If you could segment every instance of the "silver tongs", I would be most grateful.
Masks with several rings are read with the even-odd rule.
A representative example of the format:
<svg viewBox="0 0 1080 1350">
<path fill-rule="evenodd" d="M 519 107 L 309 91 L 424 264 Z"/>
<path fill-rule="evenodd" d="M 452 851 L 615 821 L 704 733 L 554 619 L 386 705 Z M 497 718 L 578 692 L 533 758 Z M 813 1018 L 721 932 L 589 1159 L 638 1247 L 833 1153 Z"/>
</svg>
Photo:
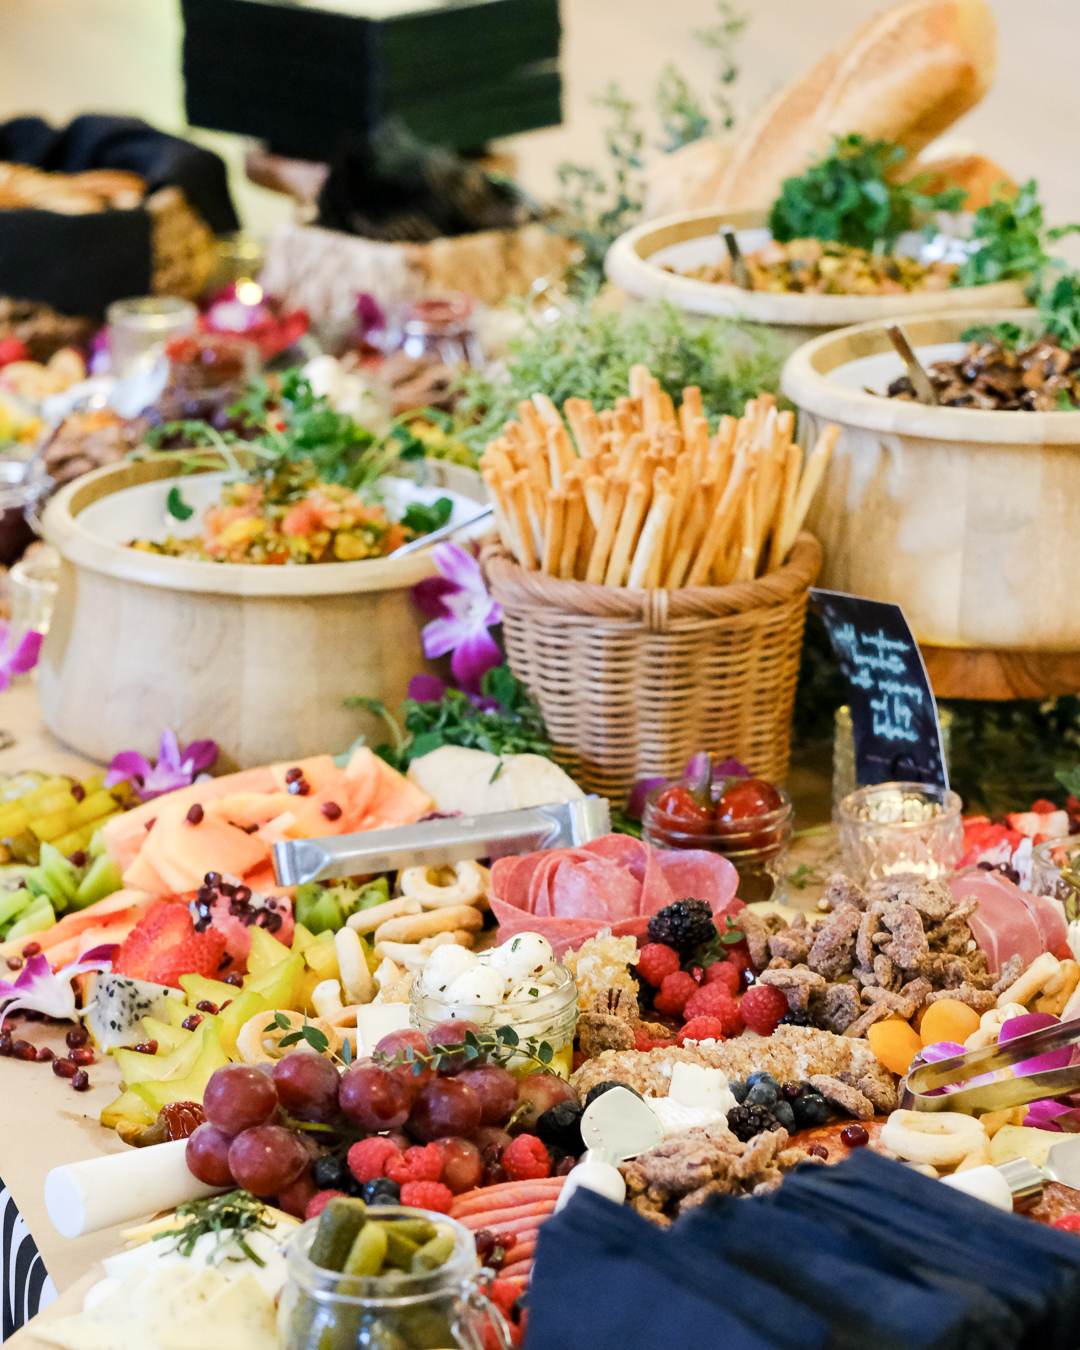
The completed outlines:
<svg viewBox="0 0 1080 1350">
<path fill-rule="evenodd" d="M 273 846 L 273 859 L 278 885 L 292 886 L 323 879 L 375 873 L 432 863 L 447 864 L 482 858 L 493 859 L 547 849 L 579 846 L 610 832 L 610 809 L 608 799 L 592 795 L 567 802 L 467 817 L 460 816 L 426 821 L 408 826 L 329 837 L 281 842 Z"/>
<path fill-rule="evenodd" d="M 1074 1054 L 1075 1062 L 1061 1068 L 1001 1079 L 930 1097 L 929 1091 L 998 1071 L 1055 1050 L 1076 1045 L 1080 1038 L 1080 1018 L 1044 1028 L 1012 1040 L 915 1068 L 902 1081 L 901 1108 L 910 1110 L 940 1112 L 946 1111 L 978 1115 L 1080 1090 L 1080 1059 Z"/>
</svg>

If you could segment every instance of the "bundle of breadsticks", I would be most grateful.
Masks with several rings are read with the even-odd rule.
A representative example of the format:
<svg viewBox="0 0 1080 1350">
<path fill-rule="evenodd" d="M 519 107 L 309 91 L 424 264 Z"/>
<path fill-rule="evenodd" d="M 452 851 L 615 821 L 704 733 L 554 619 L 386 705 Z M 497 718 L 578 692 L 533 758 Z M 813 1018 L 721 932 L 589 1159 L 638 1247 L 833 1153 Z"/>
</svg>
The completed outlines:
<svg viewBox="0 0 1080 1350">
<path fill-rule="evenodd" d="M 540 392 L 518 405 L 519 420 L 505 423 L 502 435 L 488 444 L 479 464 L 495 504 L 495 515 L 503 541 L 525 569 L 592 583 L 648 589 L 724 584 L 754 579 L 782 566 L 799 531 L 840 431 L 836 425 L 826 426 L 804 464 L 802 449 L 793 442 L 794 413 L 778 410 L 769 393 L 748 402 L 742 419 L 724 416 L 710 438 L 698 387 L 684 388 L 679 409 L 643 365 L 631 369 L 629 397 L 618 397 L 615 408 L 597 412 L 586 399 L 567 399 L 563 417 L 549 398 Z"/>
</svg>

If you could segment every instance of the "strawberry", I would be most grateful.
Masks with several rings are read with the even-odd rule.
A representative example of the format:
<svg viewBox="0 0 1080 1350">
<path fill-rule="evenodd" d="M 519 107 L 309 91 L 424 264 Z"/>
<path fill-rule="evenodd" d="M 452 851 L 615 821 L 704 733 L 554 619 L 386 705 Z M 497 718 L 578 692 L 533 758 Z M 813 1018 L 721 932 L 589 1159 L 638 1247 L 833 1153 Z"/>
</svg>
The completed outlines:
<svg viewBox="0 0 1080 1350">
<path fill-rule="evenodd" d="M 209 978 L 216 977 L 225 956 L 225 934 L 213 928 L 202 934 L 195 933 L 192 917 L 185 905 L 160 901 L 147 912 L 121 945 L 113 961 L 113 972 L 156 983 L 179 987 L 179 975 L 186 973 L 196 973 Z"/>
</svg>

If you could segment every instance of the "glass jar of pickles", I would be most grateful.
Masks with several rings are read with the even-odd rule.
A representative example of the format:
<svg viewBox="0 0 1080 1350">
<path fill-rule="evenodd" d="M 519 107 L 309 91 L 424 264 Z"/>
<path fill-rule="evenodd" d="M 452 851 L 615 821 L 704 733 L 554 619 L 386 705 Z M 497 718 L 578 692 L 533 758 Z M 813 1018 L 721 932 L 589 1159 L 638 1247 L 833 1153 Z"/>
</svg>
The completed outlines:
<svg viewBox="0 0 1080 1350">
<path fill-rule="evenodd" d="M 414 979 L 410 991 L 410 1018 L 412 1025 L 426 1034 L 441 1023 L 453 1021 L 469 1022 L 481 1031 L 493 1031 L 502 1026 L 512 1027 L 522 1046 L 505 1067 L 522 1077 L 540 1068 L 524 1043 L 548 1043 L 555 1054 L 544 1066 L 568 1079 L 571 1073 L 577 1014 L 577 985 L 571 970 L 555 961 L 551 946 L 541 934 L 525 932 L 516 935 L 499 946 L 480 954 L 449 944 L 434 949 L 420 978 Z"/>
<path fill-rule="evenodd" d="M 319 1218 L 307 1222 L 294 1234 L 286 1249 L 288 1277 L 278 1310 L 279 1339 L 283 1350 L 426 1350 L 430 1347 L 484 1350 L 486 1326 L 492 1328 L 501 1350 L 510 1350 L 509 1333 L 499 1311 L 486 1298 L 472 1231 L 444 1214 L 395 1206 L 365 1206 L 359 1201 L 333 1201 Z"/>
</svg>

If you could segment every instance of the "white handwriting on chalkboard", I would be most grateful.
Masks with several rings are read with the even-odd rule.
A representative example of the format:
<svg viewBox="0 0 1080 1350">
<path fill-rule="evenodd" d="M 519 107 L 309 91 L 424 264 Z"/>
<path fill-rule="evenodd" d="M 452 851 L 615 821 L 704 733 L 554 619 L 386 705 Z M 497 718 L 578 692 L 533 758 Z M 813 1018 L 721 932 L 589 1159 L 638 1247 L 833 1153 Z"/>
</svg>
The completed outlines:
<svg viewBox="0 0 1080 1350">
<path fill-rule="evenodd" d="M 851 668 L 849 678 L 853 684 L 867 690 L 876 690 L 881 697 L 868 700 L 873 713 L 873 733 L 888 740 L 918 742 L 919 736 L 912 724 L 914 715 L 909 700 L 921 707 L 924 695 L 921 687 L 886 677 L 907 673 L 903 655 L 912 650 L 909 643 L 887 638 L 880 628 L 877 634 L 859 633 L 849 622 L 835 632 L 835 639 L 846 651 Z"/>
</svg>

